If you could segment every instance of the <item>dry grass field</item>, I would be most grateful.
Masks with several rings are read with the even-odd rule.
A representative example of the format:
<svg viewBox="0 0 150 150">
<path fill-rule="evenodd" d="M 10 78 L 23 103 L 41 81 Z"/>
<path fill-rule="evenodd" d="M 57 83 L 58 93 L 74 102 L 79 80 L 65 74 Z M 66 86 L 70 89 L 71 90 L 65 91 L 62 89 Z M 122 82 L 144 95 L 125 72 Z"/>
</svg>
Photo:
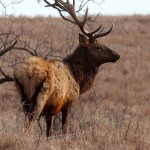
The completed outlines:
<svg viewBox="0 0 150 150">
<path fill-rule="evenodd" d="M 92 89 L 88 92 L 81 96 L 79 100 L 74 107 L 70 119 L 70 128 L 68 133 L 64 136 L 61 131 L 60 128 L 54 127 L 55 130 L 52 136 L 47 140 L 45 136 L 45 124 L 42 118 L 40 122 L 42 129 L 41 132 L 36 122 L 31 134 L 25 132 L 24 123 L 24 115 L 22 111 L 18 93 L 16 93 L 13 83 L 6 83 L 0 86 L 0 150 L 84 150 L 150 150 L 150 16 L 133 16 L 100 16 L 95 23 L 95 25 L 105 22 L 109 25 L 112 21 L 114 24 L 114 28 L 111 34 L 98 40 L 100 42 L 114 50 L 121 55 L 121 59 L 115 64 L 109 63 L 101 66 L 98 76 L 97 76 Z M 60 59 L 70 53 L 75 49 L 78 43 L 78 34 L 79 30 L 58 18 L 44 18 L 40 17 L 32 18 L 21 17 L 19 18 L 13 18 L 12 30 L 18 34 L 23 33 L 20 37 L 20 41 L 18 41 L 18 46 L 22 45 L 21 41 L 26 41 L 30 46 L 34 48 L 39 56 L 44 57 L 47 55 L 49 60 L 52 57 Z M 29 56 L 25 51 L 14 50 L 7 54 L 0 60 L 0 64 L 6 72 L 12 73 L 13 64 L 18 61 Z M 12 20 L 4 18 L 0 18 L 0 32 L 8 30 L 10 23 Z M 55 124 L 59 126 L 59 120 L 56 120 Z"/>
</svg>

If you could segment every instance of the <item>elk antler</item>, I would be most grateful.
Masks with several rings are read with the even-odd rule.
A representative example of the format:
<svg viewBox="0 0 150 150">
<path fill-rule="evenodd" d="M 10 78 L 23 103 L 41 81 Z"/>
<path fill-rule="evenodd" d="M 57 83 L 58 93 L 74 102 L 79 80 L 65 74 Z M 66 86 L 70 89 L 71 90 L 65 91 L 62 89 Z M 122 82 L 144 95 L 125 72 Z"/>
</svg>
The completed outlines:
<svg viewBox="0 0 150 150">
<path fill-rule="evenodd" d="M 88 8 L 86 9 L 85 14 L 83 20 L 82 20 L 78 17 L 77 16 L 75 10 L 75 0 L 73 0 L 73 4 L 71 4 L 69 0 L 68 0 L 65 2 L 61 0 L 55 0 L 55 2 L 53 4 L 47 1 L 47 0 L 43 0 L 48 4 L 44 7 L 52 7 L 58 10 L 62 18 L 70 22 L 78 25 L 83 34 L 84 34 L 88 37 L 93 40 L 97 38 L 105 36 L 111 32 L 113 27 L 113 24 L 111 27 L 107 32 L 101 32 L 105 29 L 101 27 L 103 26 L 101 25 L 95 30 L 91 32 L 87 31 L 84 27 L 84 26 L 88 20 Z M 63 12 L 68 12 L 73 19 L 74 21 L 71 20 L 65 17 L 62 13 Z"/>
</svg>

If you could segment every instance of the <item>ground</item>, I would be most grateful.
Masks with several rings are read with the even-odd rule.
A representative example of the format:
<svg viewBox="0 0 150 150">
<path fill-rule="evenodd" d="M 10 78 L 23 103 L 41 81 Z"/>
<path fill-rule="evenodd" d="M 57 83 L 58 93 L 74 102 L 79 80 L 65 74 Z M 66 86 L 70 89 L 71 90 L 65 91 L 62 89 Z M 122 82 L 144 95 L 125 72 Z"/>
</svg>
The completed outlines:
<svg viewBox="0 0 150 150">
<path fill-rule="evenodd" d="M 120 54 L 121 58 L 116 64 L 109 63 L 102 66 L 91 90 L 82 95 L 72 110 L 70 121 L 70 128 L 68 133 L 64 136 L 60 130 L 59 119 L 56 119 L 54 130 L 56 130 L 51 137 L 47 140 L 45 136 L 45 124 L 43 119 L 39 120 L 42 127 L 42 134 L 36 122 L 31 135 L 25 131 L 24 124 L 24 117 L 18 95 L 13 83 L 7 83 L 0 86 L 0 149 L 23 150 L 30 150 L 34 149 L 43 150 L 64 150 L 68 149 L 79 150 L 99 150 L 114 150 L 118 149 L 123 150 L 146 150 L 150 149 L 150 66 L 150 16 L 99 16 L 96 25 L 103 22 L 107 22 L 107 27 L 111 21 L 115 25 L 112 33 L 98 40 L 100 42 L 114 50 Z M 16 19 L 14 27 L 16 29 L 19 25 L 23 25 L 23 31 L 33 34 L 32 35 L 31 45 L 34 46 L 38 40 L 45 40 L 46 44 L 52 42 L 52 47 L 57 47 L 60 51 L 53 53 L 57 56 L 63 57 L 76 47 L 78 42 L 78 29 L 71 29 L 70 25 L 57 18 L 41 18 L 43 17 L 31 18 L 21 17 Z M 14 52 L 10 52 L 10 55 L 6 55 L 5 58 L 1 58 L 0 63 L 2 65 L 4 61 L 8 61 L 8 57 L 10 58 L 8 64 L 16 61 L 22 52 L 17 51 L 14 59 Z M 47 47 L 42 45 L 39 49 L 38 53 L 42 58 Z M 1 20 L 0 31 L 5 29 L 3 18 Z M 21 38 L 27 41 L 29 36 L 25 35 Z M 22 57 L 26 57 L 29 55 L 24 53 Z M 43 47 L 44 52 L 40 51 Z"/>
</svg>

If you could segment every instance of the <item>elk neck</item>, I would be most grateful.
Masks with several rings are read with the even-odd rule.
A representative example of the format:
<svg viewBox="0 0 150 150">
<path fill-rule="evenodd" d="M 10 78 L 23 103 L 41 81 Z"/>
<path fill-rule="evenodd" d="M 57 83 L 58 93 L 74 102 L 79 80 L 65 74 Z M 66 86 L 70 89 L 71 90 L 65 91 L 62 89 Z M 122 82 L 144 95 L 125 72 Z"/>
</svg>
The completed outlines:
<svg viewBox="0 0 150 150">
<path fill-rule="evenodd" d="M 78 46 L 78 48 L 70 55 L 63 59 L 65 60 L 63 60 L 69 67 L 69 68 L 73 75 L 77 83 L 79 84 L 80 88 L 80 94 L 84 93 L 86 91 L 91 88 L 92 85 L 96 75 L 98 73 L 98 69 L 99 67 L 94 60 L 95 60 L 92 56 L 84 46 Z"/>
</svg>

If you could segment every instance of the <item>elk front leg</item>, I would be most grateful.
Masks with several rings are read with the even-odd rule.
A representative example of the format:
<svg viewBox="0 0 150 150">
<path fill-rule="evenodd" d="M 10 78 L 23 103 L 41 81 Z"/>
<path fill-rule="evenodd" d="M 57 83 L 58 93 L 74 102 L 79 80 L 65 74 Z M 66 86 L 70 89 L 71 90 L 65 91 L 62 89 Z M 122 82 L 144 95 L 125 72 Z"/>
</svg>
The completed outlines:
<svg viewBox="0 0 150 150">
<path fill-rule="evenodd" d="M 62 109 L 62 130 L 65 135 L 68 129 L 68 124 L 69 114 L 71 109 L 71 105 L 67 106 L 63 106 L 65 107 Z"/>
<path fill-rule="evenodd" d="M 51 136 L 52 132 L 53 118 L 53 116 L 45 116 L 47 129 L 46 130 L 46 135 L 47 137 Z"/>
</svg>

